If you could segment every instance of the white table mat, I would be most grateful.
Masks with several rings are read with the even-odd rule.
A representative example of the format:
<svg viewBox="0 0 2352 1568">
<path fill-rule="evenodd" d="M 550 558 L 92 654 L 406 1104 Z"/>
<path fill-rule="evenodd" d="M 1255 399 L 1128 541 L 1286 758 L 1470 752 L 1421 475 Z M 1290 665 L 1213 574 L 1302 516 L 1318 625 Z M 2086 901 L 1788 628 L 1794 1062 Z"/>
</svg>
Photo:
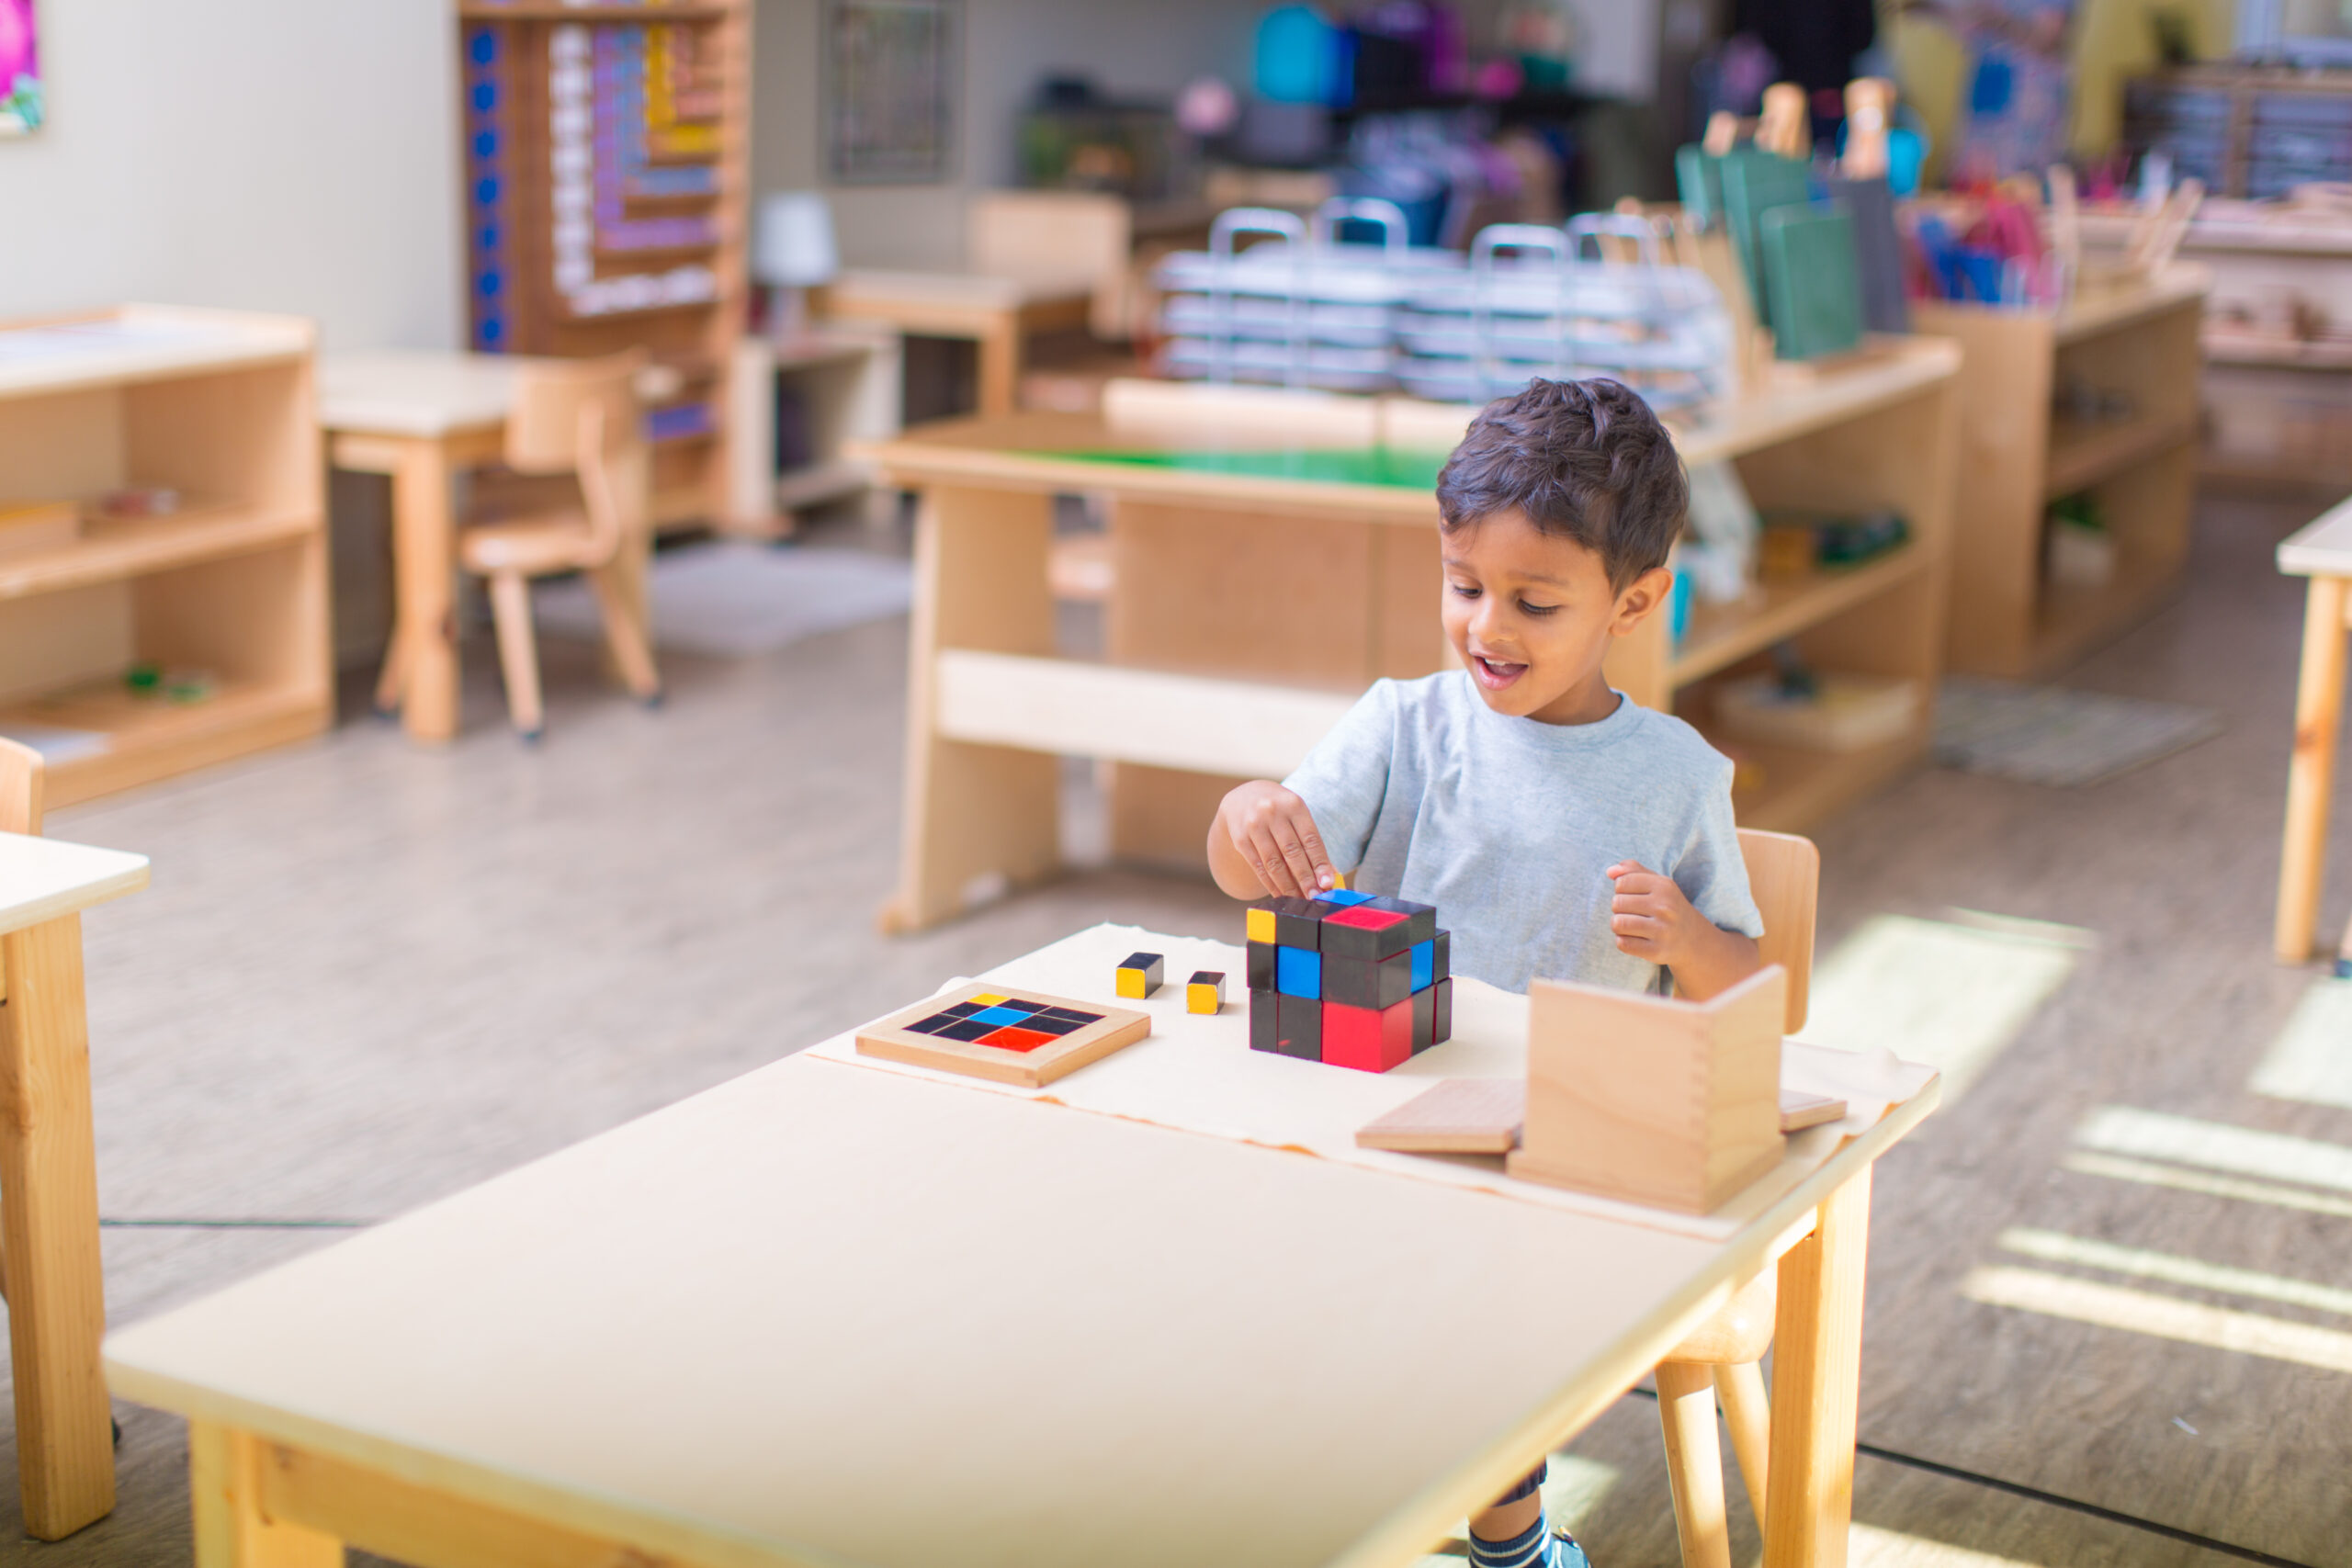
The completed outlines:
<svg viewBox="0 0 2352 1568">
<path fill-rule="evenodd" d="M 1547 1204 L 1710 1241 L 1724 1241 L 1797 1185 L 1841 1145 L 1935 1080 L 1933 1070 L 1883 1052 L 1862 1054 L 1788 1042 L 1783 1045 L 1782 1088 L 1848 1100 L 1848 1118 L 1791 1135 L 1781 1166 L 1712 1214 L 1698 1216 L 1510 1179 L 1499 1156 L 1427 1156 L 1359 1148 L 1355 1131 L 1447 1077 L 1524 1077 L 1528 998 L 1464 977 L 1454 983 L 1453 1038 L 1385 1074 L 1366 1073 L 1250 1050 L 1243 953 L 1234 945 L 1102 923 L 994 969 L 977 978 L 1150 1014 L 1153 1034 L 1037 1091 L 858 1055 L 854 1030 L 812 1046 L 807 1056 L 1028 1098 Z M 1164 985 L 1142 1003 L 1115 997 L 1114 970 L 1120 960 L 1138 950 L 1164 954 Z M 1214 1018 L 1184 1011 L 1184 980 L 1204 968 L 1226 973 L 1227 1005 Z"/>
</svg>

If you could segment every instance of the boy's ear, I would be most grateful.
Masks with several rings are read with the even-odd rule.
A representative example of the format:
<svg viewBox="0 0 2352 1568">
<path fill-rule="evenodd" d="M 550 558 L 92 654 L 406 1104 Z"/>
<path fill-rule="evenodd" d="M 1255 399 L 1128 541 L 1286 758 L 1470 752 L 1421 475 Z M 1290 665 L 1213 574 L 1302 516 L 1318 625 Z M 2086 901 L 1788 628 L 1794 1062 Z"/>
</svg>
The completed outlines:
<svg viewBox="0 0 2352 1568">
<path fill-rule="evenodd" d="M 1673 574 L 1661 566 L 1645 571 L 1618 594 L 1609 631 L 1610 635 L 1620 637 L 1628 635 L 1666 603 L 1672 591 Z"/>
</svg>

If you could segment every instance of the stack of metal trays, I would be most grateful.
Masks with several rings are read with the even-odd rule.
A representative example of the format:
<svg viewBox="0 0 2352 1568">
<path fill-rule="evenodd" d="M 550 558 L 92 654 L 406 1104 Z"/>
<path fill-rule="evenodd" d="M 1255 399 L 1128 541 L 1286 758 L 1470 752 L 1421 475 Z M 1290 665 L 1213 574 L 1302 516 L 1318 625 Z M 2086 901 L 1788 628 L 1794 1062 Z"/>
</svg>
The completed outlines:
<svg viewBox="0 0 2352 1568">
<path fill-rule="evenodd" d="M 1159 268 L 1167 370 L 1179 378 L 1274 383 L 1334 390 L 1374 391 L 1393 388 L 1396 311 L 1420 281 L 1462 274 L 1464 259 L 1449 252 L 1410 247 L 1405 216 L 1390 202 L 1338 198 L 1318 209 L 1312 232 L 1295 214 L 1262 209 L 1236 209 L 1221 214 L 1213 226 L 1209 251 L 1169 255 Z M 1349 220 L 1376 223 L 1385 232 L 1383 244 L 1340 243 L 1338 227 Z M 1276 240 L 1235 254 L 1237 235 L 1272 234 Z"/>
<path fill-rule="evenodd" d="M 1426 277 L 1396 312 L 1397 380 L 1417 396 L 1447 402 L 1481 402 L 1513 393 L 1537 377 L 1561 379 L 1607 376 L 1622 380 L 1660 408 L 1693 403 L 1730 390 L 1736 347 L 1730 320 L 1712 282 L 1696 270 L 1658 265 L 1655 232 L 1639 219 L 1587 214 L 1562 230 L 1525 225 L 1494 225 L 1476 236 L 1468 268 L 1453 276 Z M 1579 253 L 1612 236 L 1632 241 L 1641 259 L 1636 263 L 1586 258 Z"/>
</svg>

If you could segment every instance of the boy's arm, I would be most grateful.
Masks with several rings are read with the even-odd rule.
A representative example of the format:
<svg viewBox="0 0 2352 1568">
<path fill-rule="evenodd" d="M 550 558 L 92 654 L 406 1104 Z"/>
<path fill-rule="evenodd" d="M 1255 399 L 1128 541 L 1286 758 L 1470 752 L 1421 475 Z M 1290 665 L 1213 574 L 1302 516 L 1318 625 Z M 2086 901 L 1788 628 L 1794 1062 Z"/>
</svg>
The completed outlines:
<svg viewBox="0 0 2352 1568">
<path fill-rule="evenodd" d="M 1762 964 L 1757 940 L 1716 927 L 1694 908 L 1674 880 L 1629 861 L 1610 868 L 1607 874 L 1615 884 L 1611 927 L 1620 951 L 1665 965 L 1672 973 L 1679 994 L 1694 1000 L 1707 999 L 1756 972 Z"/>
<path fill-rule="evenodd" d="M 1240 784 L 1225 797 L 1208 832 L 1207 855 L 1210 871 L 1219 888 L 1234 898 L 1254 899 L 1269 896 L 1306 896 L 1336 886 L 1339 878 L 1306 802 L 1294 792 L 1272 781 L 1260 780 Z"/>
</svg>

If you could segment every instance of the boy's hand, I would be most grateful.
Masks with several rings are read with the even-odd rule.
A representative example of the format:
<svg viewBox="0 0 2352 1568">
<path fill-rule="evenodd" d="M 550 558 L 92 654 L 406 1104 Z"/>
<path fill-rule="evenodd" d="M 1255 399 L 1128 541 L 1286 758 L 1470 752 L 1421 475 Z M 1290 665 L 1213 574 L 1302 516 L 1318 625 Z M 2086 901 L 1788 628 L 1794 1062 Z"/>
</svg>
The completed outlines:
<svg viewBox="0 0 2352 1568">
<path fill-rule="evenodd" d="M 1651 871 L 1632 860 L 1611 866 L 1605 874 L 1615 883 L 1611 926 L 1618 948 L 1625 953 L 1672 968 L 1690 956 L 1702 926 L 1705 935 L 1715 935 L 1715 928 L 1702 917 L 1671 878 Z"/>
<path fill-rule="evenodd" d="M 1222 840 L 1270 896 L 1308 897 L 1337 886 L 1338 877 L 1304 799 L 1275 783 L 1261 780 L 1240 784 L 1223 799 L 1212 832 L 1212 850 Z M 1225 890 L 1238 897 L 1245 896 L 1228 885 Z M 1212 867 L 1225 857 L 1212 854 Z"/>
</svg>

